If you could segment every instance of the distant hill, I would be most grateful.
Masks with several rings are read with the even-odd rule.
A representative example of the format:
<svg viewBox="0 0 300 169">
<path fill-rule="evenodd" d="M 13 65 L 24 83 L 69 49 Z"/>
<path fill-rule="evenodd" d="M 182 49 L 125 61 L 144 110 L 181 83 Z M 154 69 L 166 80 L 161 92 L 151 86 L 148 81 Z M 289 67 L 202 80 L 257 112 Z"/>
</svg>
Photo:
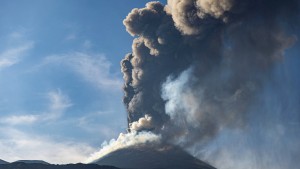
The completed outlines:
<svg viewBox="0 0 300 169">
<path fill-rule="evenodd" d="M 5 161 L 0 159 L 0 164 L 7 164 L 9 163 Z"/>
<path fill-rule="evenodd" d="M 120 168 L 143 169 L 215 169 L 215 168 L 197 159 L 191 155 L 181 149 L 177 147 L 172 146 L 161 148 L 153 148 L 146 146 L 148 147 L 134 147 L 122 149 L 116 151 L 109 154 L 98 160 L 93 162 L 93 163 L 101 165 L 108 165 L 115 166 Z"/>
<path fill-rule="evenodd" d="M 94 164 L 75 164 L 59 165 L 47 164 L 33 163 L 15 162 L 14 163 L 4 164 L 0 164 L 0 169 L 119 169 L 119 168 L 108 166 L 101 166 Z"/>
<path fill-rule="evenodd" d="M 49 164 L 49 163 L 42 160 L 20 160 L 13 162 L 16 163 L 20 163 L 35 164 Z"/>
</svg>

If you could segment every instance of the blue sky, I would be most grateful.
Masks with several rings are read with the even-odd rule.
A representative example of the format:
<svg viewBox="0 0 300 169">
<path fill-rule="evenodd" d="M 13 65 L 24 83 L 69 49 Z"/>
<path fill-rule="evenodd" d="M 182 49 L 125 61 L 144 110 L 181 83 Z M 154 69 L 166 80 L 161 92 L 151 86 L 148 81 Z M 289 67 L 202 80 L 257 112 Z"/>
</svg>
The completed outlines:
<svg viewBox="0 0 300 169">
<path fill-rule="evenodd" d="M 20 0 L 16 1 L 2 0 L 0 8 L 0 123 L 0 159 L 11 161 L 22 159 L 40 159 L 55 163 L 66 163 L 83 161 L 88 156 L 99 149 L 103 141 L 113 138 L 126 129 L 126 113 L 121 100 L 123 94 L 121 88 L 123 83 L 119 63 L 126 53 L 131 51 L 132 37 L 126 32 L 122 22 L 131 9 L 137 7 L 143 7 L 147 0 L 42 0 Z"/>
</svg>

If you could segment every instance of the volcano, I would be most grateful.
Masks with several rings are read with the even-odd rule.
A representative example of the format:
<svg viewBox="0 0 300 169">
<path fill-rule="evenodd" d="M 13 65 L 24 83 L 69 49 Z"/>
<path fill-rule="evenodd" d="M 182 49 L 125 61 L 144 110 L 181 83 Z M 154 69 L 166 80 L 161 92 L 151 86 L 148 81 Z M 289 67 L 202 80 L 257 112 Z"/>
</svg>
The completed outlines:
<svg viewBox="0 0 300 169">
<path fill-rule="evenodd" d="M 156 148 L 145 146 L 136 146 L 117 150 L 93 162 L 94 163 L 100 165 L 108 165 L 115 166 L 120 168 L 143 169 L 215 169 L 215 168 L 196 158 L 181 149 L 177 147 L 171 146 L 165 146 L 161 148 Z"/>
</svg>

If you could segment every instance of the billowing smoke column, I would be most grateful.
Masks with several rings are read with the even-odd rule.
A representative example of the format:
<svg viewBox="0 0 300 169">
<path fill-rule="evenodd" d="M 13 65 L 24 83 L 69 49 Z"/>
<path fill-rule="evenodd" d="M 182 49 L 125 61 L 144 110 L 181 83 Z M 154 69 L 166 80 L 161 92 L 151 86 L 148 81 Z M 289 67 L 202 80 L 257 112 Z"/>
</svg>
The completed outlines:
<svg viewBox="0 0 300 169">
<path fill-rule="evenodd" d="M 285 50 L 293 45 L 296 39 L 293 34 L 287 33 L 286 29 L 290 29 L 297 24 L 298 0 L 292 0 L 282 1 L 256 0 L 169 0 L 165 8 L 160 2 L 149 2 L 145 8 L 132 10 L 123 22 L 127 30 L 132 36 L 136 36 L 132 46 L 133 52 L 125 57 L 121 64 L 125 82 L 124 89 L 125 93 L 124 102 L 128 111 L 128 120 L 129 124 L 133 123 L 148 114 L 152 119 L 152 129 L 157 133 L 162 133 L 167 140 L 182 137 L 179 143 L 188 146 L 213 136 L 223 127 L 243 127 L 247 118 L 247 114 L 255 96 L 261 89 L 262 85 L 273 65 L 282 60 Z M 149 129 L 149 123 L 145 128 Z"/>
<path fill-rule="evenodd" d="M 158 2 L 147 3 L 145 8 L 139 9 L 133 9 L 123 22 L 127 31 L 135 37 L 132 47 L 132 53 L 127 55 L 121 62 L 122 71 L 124 75 L 124 100 L 128 113 L 129 133 L 150 132 L 158 135 L 162 142 L 178 145 L 187 150 L 191 151 L 195 155 L 199 155 L 208 143 L 220 138 L 225 133 L 231 130 L 252 128 L 255 120 L 267 120 L 270 114 L 260 111 L 256 111 L 261 96 L 265 88 L 266 82 L 270 81 L 273 68 L 285 60 L 285 52 L 297 43 L 297 32 L 299 28 L 299 0 L 168 0 L 165 6 Z M 300 156 L 300 145 L 296 144 L 296 154 Z M 299 113 L 299 107 L 295 109 Z M 265 164 L 263 168 L 268 168 Z M 207 159 L 214 162 L 211 158 Z M 260 167 L 247 166 L 254 168 Z"/>
</svg>

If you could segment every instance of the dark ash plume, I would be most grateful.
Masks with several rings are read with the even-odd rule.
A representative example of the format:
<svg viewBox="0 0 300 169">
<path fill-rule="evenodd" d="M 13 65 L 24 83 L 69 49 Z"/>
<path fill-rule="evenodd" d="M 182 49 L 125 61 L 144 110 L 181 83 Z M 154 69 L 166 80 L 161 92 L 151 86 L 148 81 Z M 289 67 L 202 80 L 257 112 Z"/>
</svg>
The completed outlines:
<svg viewBox="0 0 300 169">
<path fill-rule="evenodd" d="M 133 9 L 123 22 L 127 31 L 135 37 L 132 47 L 132 53 L 127 55 L 121 62 L 122 71 L 124 75 L 124 100 L 128 113 L 128 121 L 129 125 L 147 116 L 151 118 L 151 125 L 147 122 L 147 129 L 151 126 L 154 133 L 161 134 L 163 141 L 187 148 L 203 144 L 215 137 L 223 128 L 244 128 L 249 125 L 249 117 L 256 113 L 250 110 L 254 105 L 258 94 L 262 92 L 264 84 L 269 78 L 274 66 L 284 60 L 285 51 L 295 43 L 299 26 L 299 0 L 178 0 L 168 0 L 166 7 L 158 2 L 151 2 L 141 9 Z M 143 126 L 139 126 L 139 130 L 144 130 Z"/>
<path fill-rule="evenodd" d="M 298 1 L 294 0 L 282 1 L 252 0 L 247 1 L 229 0 L 169 0 L 166 8 L 160 2 L 151 2 L 141 9 L 133 9 L 124 21 L 127 31 L 132 35 L 137 37 L 133 42 L 132 48 L 133 52 L 125 57 L 121 64 L 125 82 L 124 89 L 125 93 L 124 102 L 128 111 L 128 122 L 131 123 L 148 114 L 152 116 L 157 131 L 169 121 L 170 116 L 165 111 L 165 101 L 161 96 L 161 87 L 170 75 L 175 79 L 182 72 L 190 67 L 194 67 L 190 79 L 185 87 L 189 88 L 196 99 L 200 98 L 207 107 L 197 112 L 210 115 L 213 119 L 222 117 L 226 123 L 231 124 L 230 118 L 236 121 L 235 116 L 240 116 L 237 123 L 243 123 L 243 116 L 255 93 L 260 87 L 262 81 L 274 64 L 282 59 L 285 50 L 294 43 L 295 38 L 292 34 L 286 33 L 285 28 L 290 26 L 295 19 L 295 14 L 298 8 Z M 204 119 L 199 121 L 207 121 Z"/>
<path fill-rule="evenodd" d="M 131 35 L 139 37 L 134 40 L 132 47 L 133 53 L 128 55 L 122 60 L 121 64 L 125 82 L 124 89 L 125 93 L 124 102 L 129 113 L 128 116 L 128 122 L 131 123 L 137 120 L 147 114 L 151 115 L 156 126 L 160 128 L 169 117 L 166 115 L 164 110 L 165 102 L 161 97 L 160 91 L 162 83 L 166 80 L 166 77 L 173 73 L 176 68 L 179 64 L 170 64 L 166 67 L 165 63 L 169 63 L 183 61 L 179 58 L 181 53 L 180 48 L 183 48 L 184 43 L 177 43 L 182 41 L 182 37 L 173 24 L 172 17 L 164 11 L 164 6 L 157 2 L 147 3 L 146 8 L 140 9 L 134 9 L 127 17 L 124 21 L 126 28 Z M 180 66 L 184 69 L 188 67 L 187 61 Z"/>
</svg>

